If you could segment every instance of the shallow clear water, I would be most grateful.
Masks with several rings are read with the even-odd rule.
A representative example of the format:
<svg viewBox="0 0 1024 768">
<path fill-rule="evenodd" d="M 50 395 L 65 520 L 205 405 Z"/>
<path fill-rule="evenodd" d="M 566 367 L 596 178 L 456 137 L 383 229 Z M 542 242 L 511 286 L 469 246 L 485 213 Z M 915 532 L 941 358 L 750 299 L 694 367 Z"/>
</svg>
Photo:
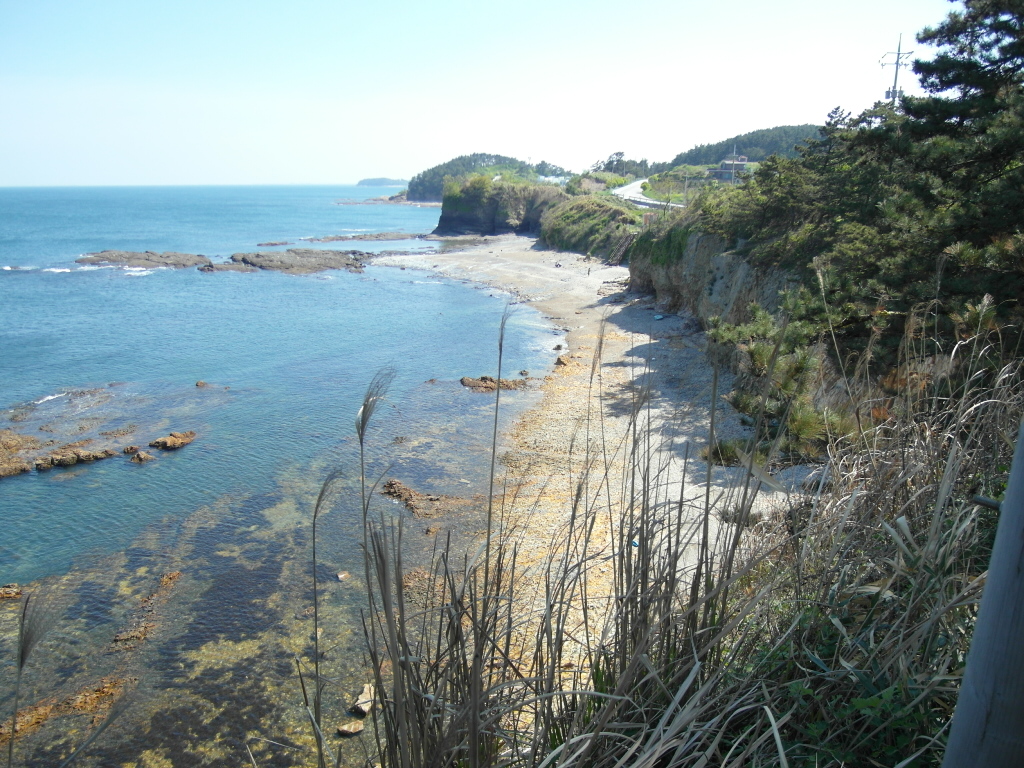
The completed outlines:
<svg viewBox="0 0 1024 768">
<path fill-rule="evenodd" d="M 269 727 L 302 730 L 279 691 L 295 692 L 291 654 L 305 649 L 302 609 L 309 602 L 309 520 L 319 482 L 334 467 L 357 467 L 353 424 L 365 387 L 381 366 L 394 366 L 397 377 L 370 430 L 370 469 L 427 491 L 471 495 L 483 490 L 491 399 L 461 388 L 458 377 L 495 373 L 497 332 L 506 297 L 421 272 L 369 266 L 361 275 L 335 271 L 299 277 L 267 272 L 203 274 L 195 270 L 84 269 L 73 260 L 82 253 L 110 249 L 199 252 L 213 257 L 256 248 L 256 243 L 364 231 L 430 232 L 439 209 L 388 205 L 335 205 L 336 201 L 393 193 L 370 188 L 273 188 L 0 189 L 0 266 L 22 268 L 0 270 L 0 426 L 60 444 L 91 439 L 90 446 L 141 444 L 172 431 L 195 430 L 196 442 L 140 466 L 123 457 L 1 479 L 0 584 L 14 581 L 61 595 L 61 627 L 41 652 L 54 660 L 27 677 L 27 702 L 92 686 L 101 677 L 138 680 L 130 727 L 112 728 L 92 764 L 134 764 L 142 752 L 191 754 L 159 765 L 233 764 L 256 715 Z M 321 563 L 332 594 L 327 618 L 338 647 L 350 648 L 336 675 L 362 679 L 358 610 L 362 603 L 361 579 L 338 583 L 338 570 L 361 574 L 361 530 L 354 471 L 346 472 L 320 532 Z M 557 340 L 536 312 L 519 307 L 507 327 L 504 370 L 543 372 Z M 170 570 L 184 574 L 154 612 L 157 629 L 131 653 L 116 653 L 112 640 Z M 84 714 L 77 713 L 46 724 L 19 747 L 42 764 L 73 745 Z M 10 671 L 15 600 L 0 609 L 0 654 Z M 239 715 L 221 714 L 217 729 L 205 726 L 212 700 L 233 700 Z M 424 553 L 431 546 L 419 521 L 409 520 L 411 549 Z M 480 526 L 471 515 L 437 524 L 470 533 Z M 507 396 L 506 421 L 534 396 Z M 374 514 L 404 515 L 396 505 L 378 497 Z M 212 746 L 227 731 L 235 741 L 231 750 Z M 258 690 L 246 688 L 253 669 L 262 669 Z M 276 754 L 268 764 L 293 764 Z M 0 687 L 0 707 L 11 694 Z M 370 251 L 359 243 L 333 244 Z"/>
</svg>

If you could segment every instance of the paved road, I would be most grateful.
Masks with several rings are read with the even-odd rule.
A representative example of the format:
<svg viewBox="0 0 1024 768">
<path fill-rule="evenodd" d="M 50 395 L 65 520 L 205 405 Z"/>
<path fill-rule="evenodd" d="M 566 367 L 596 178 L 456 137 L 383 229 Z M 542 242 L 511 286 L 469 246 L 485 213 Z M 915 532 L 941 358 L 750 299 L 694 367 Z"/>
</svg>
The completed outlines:
<svg viewBox="0 0 1024 768">
<path fill-rule="evenodd" d="M 640 179 L 624 186 L 612 190 L 613 194 L 623 199 L 643 207 L 660 208 L 670 207 L 675 208 L 683 208 L 683 205 L 671 203 L 666 203 L 649 198 L 643 195 L 642 184 L 648 180 L 646 179 Z"/>
</svg>

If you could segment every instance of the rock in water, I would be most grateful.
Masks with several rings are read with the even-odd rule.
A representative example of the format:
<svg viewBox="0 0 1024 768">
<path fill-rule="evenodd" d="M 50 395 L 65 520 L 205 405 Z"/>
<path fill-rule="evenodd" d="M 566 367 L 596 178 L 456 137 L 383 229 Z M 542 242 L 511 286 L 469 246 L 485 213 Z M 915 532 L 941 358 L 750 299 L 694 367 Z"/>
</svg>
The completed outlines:
<svg viewBox="0 0 1024 768">
<path fill-rule="evenodd" d="M 164 267 L 177 269 L 211 264 L 210 260 L 202 255 L 169 252 L 159 253 L 150 251 L 142 252 L 136 252 L 112 250 L 107 250 L 102 252 L 88 254 L 76 260 L 76 263 L 93 264 L 114 264 L 131 267 L 154 268 Z"/>
<path fill-rule="evenodd" d="M 478 378 L 463 377 L 459 380 L 462 385 L 476 392 L 493 392 L 500 385 L 501 390 L 519 390 L 527 388 L 528 384 L 526 380 L 521 380 L 500 379 L 500 382 L 492 377 L 484 375 Z"/>
<path fill-rule="evenodd" d="M 374 686 L 371 684 L 365 684 L 362 691 L 356 701 L 348 711 L 352 714 L 359 717 L 364 717 L 369 714 L 374 702 Z"/>
<path fill-rule="evenodd" d="M 189 444 L 196 438 L 196 431 L 188 431 L 186 432 L 171 432 L 168 436 L 156 439 L 149 444 L 149 446 L 166 450 L 174 450 Z"/>
<path fill-rule="evenodd" d="M 133 455 L 130 460 L 131 462 L 139 464 L 154 460 L 155 457 L 151 454 L 147 452 L 143 451 L 139 451 Z"/>
<path fill-rule="evenodd" d="M 30 471 L 33 467 L 24 457 L 15 455 L 19 452 L 35 449 L 40 446 L 40 441 L 35 437 L 20 434 L 8 429 L 0 429 L 0 478 L 8 477 Z"/>
<path fill-rule="evenodd" d="M 339 737 L 346 738 L 354 736 L 362 732 L 364 728 L 364 722 L 357 720 L 338 726 L 337 729 L 337 734 Z"/>
<path fill-rule="evenodd" d="M 236 253 L 231 256 L 231 263 L 235 266 L 223 265 L 213 265 L 203 271 L 219 271 L 223 269 L 257 269 L 277 271 L 292 274 L 308 274 L 333 269 L 344 269 L 351 272 L 361 272 L 363 268 L 361 258 L 367 255 L 362 252 L 307 249 L 296 248 L 285 251 L 246 253 Z"/>
<path fill-rule="evenodd" d="M 0 600 L 9 599 L 14 599 L 19 597 L 22 595 L 22 591 L 17 583 L 11 583 L 1 586 L 0 587 Z"/>
<path fill-rule="evenodd" d="M 0 478 L 13 476 L 19 474 L 30 471 L 32 467 L 25 460 L 18 458 L 5 458 L 0 461 Z"/>
<path fill-rule="evenodd" d="M 80 462 L 93 462 L 117 455 L 113 449 L 104 449 L 97 451 L 91 451 L 74 444 L 69 444 L 47 455 L 39 457 L 34 460 L 34 466 L 37 471 L 44 471 L 54 467 L 63 466 L 72 466 Z"/>
</svg>

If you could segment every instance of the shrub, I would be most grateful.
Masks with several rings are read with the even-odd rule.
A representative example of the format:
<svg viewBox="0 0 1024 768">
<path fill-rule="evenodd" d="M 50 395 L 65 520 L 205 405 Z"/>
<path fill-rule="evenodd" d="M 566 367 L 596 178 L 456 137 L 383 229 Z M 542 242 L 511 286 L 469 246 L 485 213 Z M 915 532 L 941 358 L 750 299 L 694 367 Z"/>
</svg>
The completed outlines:
<svg viewBox="0 0 1024 768">
<path fill-rule="evenodd" d="M 547 211 L 541 218 L 541 235 L 547 244 L 558 249 L 605 257 L 616 264 L 621 260 L 638 232 L 643 217 L 636 208 L 611 196 L 584 196 L 569 200 Z"/>
</svg>

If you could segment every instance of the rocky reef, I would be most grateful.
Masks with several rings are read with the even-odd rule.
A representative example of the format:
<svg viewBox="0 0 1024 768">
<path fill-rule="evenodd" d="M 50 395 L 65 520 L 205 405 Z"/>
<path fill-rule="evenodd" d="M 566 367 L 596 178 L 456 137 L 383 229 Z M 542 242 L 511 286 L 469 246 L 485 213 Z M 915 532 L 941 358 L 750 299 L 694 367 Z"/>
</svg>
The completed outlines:
<svg viewBox="0 0 1024 768">
<path fill-rule="evenodd" d="M 172 432 L 167 436 L 156 439 L 149 443 L 149 446 L 165 450 L 174 450 L 189 444 L 195 440 L 196 436 L 196 432 L 191 430 L 186 432 Z"/>
<path fill-rule="evenodd" d="M 478 378 L 466 377 L 462 377 L 460 380 L 461 385 L 476 392 L 494 392 L 499 386 L 503 390 L 522 390 L 528 388 L 528 381 L 525 379 L 507 379 L 503 378 L 499 381 L 490 376 L 485 375 Z"/>
<path fill-rule="evenodd" d="M 284 251 L 266 251 L 233 254 L 230 261 L 225 263 L 215 263 L 203 255 L 172 252 L 159 253 L 150 251 L 140 252 L 109 250 L 81 257 L 75 261 L 82 264 L 96 264 L 140 268 L 182 268 L 195 267 L 204 272 L 220 272 L 224 271 L 249 272 L 268 270 L 294 274 L 306 274 L 335 269 L 342 269 L 352 272 L 362 272 L 364 259 L 368 254 L 356 250 L 344 251 L 295 248 Z M 393 232 L 356 239 L 384 240 L 391 239 L 408 239 L 409 235 L 395 237 Z M 325 238 L 324 241 L 347 238 Z"/>
<path fill-rule="evenodd" d="M 336 269 L 342 269 L 352 272 L 361 272 L 363 268 L 362 258 L 368 255 L 360 251 L 347 251 L 304 249 L 289 249 L 285 251 L 270 251 L 250 253 L 236 253 L 231 256 L 231 261 L 223 264 L 206 264 L 198 268 L 203 272 L 272 270 L 292 274 L 307 274 Z"/>
<path fill-rule="evenodd" d="M 32 466 L 20 453 L 38 448 L 41 443 L 37 438 L 17 433 L 9 429 L 1 429 L 0 434 L 0 478 L 8 477 L 30 471 Z"/>
<path fill-rule="evenodd" d="M 423 234 L 413 234 L 402 232 L 380 232 L 378 233 L 363 233 L 352 235 L 332 235 L 316 238 L 301 238 L 303 241 L 316 243 L 329 242 L 362 241 L 386 241 L 419 239 L 423 239 L 427 236 Z"/>
<path fill-rule="evenodd" d="M 87 264 L 116 265 L 129 267 L 148 268 L 172 268 L 176 269 L 201 266 L 211 264 L 210 259 L 203 255 L 168 252 L 159 253 L 151 251 L 139 252 L 112 250 L 106 250 L 98 253 L 92 253 L 76 259 L 76 263 Z"/>
<path fill-rule="evenodd" d="M 35 470 L 39 472 L 97 462 L 121 455 L 138 464 L 155 458 L 128 441 L 141 429 L 134 423 L 125 423 L 124 414 L 108 406 L 113 398 L 109 387 L 89 390 L 73 390 L 43 401 L 46 405 L 43 414 L 37 413 L 40 403 L 31 403 L 13 407 L 2 413 L 21 430 L 6 428 L 0 429 L 0 478 L 6 478 Z M 190 430 L 157 437 L 149 445 L 164 450 L 176 450 L 196 440 L 197 432 Z M 42 439 L 24 430 L 36 429 L 46 434 L 50 439 Z"/>
<path fill-rule="evenodd" d="M 36 458 L 33 463 L 34 467 L 37 471 L 42 471 L 57 467 L 63 467 L 72 466 L 76 464 L 97 461 L 118 455 L 117 451 L 107 448 L 96 450 L 90 450 L 80 445 L 70 444 L 50 453 Z"/>
</svg>

